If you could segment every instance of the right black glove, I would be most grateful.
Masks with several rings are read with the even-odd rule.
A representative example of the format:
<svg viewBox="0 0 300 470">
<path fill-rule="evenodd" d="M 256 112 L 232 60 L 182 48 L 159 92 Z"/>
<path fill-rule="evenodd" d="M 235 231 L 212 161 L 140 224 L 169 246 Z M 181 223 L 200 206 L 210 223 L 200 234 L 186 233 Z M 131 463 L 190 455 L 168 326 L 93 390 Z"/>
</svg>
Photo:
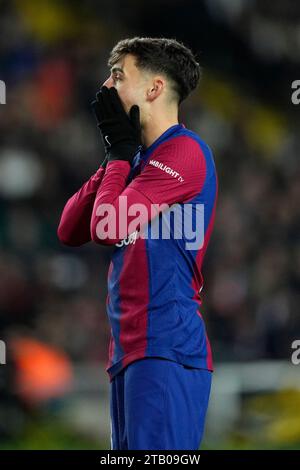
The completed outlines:
<svg viewBox="0 0 300 470">
<path fill-rule="evenodd" d="M 130 110 L 128 115 L 125 110 L 117 92 L 116 88 L 103 86 L 100 91 L 96 95 L 96 100 L 91 103 L 94 112 L 96 117 L 98 127 L 100 129 L 105 150 L 106 160 L 101 164 L 105 167 L 106 161 L 122 160 L 129 161 L 131 164 L 135 155 L 142 148 L 139 106 L 133 105 Z"/>
</svg>

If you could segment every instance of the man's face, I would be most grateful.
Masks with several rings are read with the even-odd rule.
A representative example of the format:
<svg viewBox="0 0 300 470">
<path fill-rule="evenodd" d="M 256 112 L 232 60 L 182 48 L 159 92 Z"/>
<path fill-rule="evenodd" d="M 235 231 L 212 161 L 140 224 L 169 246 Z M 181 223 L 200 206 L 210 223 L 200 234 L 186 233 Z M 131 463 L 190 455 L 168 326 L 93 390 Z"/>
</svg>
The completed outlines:
<svg viewBox="0 0 300 470">
<path fill-rule="evenodd" d="M 146 74 L 141 72 L 135 65 L 135 57 L 130 54 L 127 54 L 112 67 L 110 77 L 102 84 L 109 88 L 114 86 L 117 90 L 124 107 L 127 113 L 134 104 L 138 105 L 140 108 L 141 122 L 143 121 L 143 109 L 145 105 L 147 93 L 147 87 L 149 83 L 146 78 Z"/>
</svg>

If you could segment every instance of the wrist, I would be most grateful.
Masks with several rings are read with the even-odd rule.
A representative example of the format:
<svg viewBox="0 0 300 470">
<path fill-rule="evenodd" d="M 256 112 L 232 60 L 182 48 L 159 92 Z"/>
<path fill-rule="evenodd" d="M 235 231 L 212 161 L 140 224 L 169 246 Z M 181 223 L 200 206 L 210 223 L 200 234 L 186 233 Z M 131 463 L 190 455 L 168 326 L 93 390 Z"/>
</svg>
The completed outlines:
<svg viewBox="0 0 300 470">
<path fill-rule="evenodd" d="M 110 148 L 108 152 L 108 161 L 122 160 L 131 163 L 134 157 L 139 150 L 140 150 L 141 146 L 141 145 L 134 144 L 136 145 L 126 144 L 122 144 L 124 145 L 116 145 Z"/>
<path fill-rule="evenodd" d="M 106 155 L 100 166 L 100 168 L 104 168 L 105 169 L 107 165 L 108 160 L 108 156 Z"/>
<path fill-rule="evenodd" d="M 124 160 L 111 160 L 113 161 L 108 161 L 106 169 L 106 172 L 110 172 L 114 170 L 115 169 L 120 175 L 120 173 L 124 173 L 125 175 L 129 174 L 130 170 L 131 170 L 131 166 L 129 162 Z"/>
</svg>

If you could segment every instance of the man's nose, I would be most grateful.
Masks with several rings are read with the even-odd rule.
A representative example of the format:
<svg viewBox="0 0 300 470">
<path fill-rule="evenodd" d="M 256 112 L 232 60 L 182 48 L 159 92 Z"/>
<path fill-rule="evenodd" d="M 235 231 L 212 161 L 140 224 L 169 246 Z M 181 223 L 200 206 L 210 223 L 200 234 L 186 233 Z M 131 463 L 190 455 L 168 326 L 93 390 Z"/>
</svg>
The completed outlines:
<svg viewBox="0 0 300 470">
<path fill-rule="evenodd" d="M 103 86 L 107 86 L 105 87 L 109 88 L 113 86 L 113 81 L 112 77 L 110 77 L 101 85 Z"/>
</svg>

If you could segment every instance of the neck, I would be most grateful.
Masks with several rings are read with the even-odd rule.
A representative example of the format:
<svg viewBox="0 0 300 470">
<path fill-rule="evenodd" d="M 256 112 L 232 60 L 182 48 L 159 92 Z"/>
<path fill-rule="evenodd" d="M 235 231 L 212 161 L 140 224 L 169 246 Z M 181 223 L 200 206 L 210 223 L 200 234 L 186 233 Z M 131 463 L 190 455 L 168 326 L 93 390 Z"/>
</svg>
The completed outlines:
<svg viewBox="0 0 300 470">
<path fill-rule="evenodd" d="M 162 120 L 150 120 L 142 126 L 142 141 L 145 147 L 147 148 L 157 139 L 168 129 L 172 126 L 178 124 L 178 116 L 174 116 L 168 119 Z"/>
</svg>

